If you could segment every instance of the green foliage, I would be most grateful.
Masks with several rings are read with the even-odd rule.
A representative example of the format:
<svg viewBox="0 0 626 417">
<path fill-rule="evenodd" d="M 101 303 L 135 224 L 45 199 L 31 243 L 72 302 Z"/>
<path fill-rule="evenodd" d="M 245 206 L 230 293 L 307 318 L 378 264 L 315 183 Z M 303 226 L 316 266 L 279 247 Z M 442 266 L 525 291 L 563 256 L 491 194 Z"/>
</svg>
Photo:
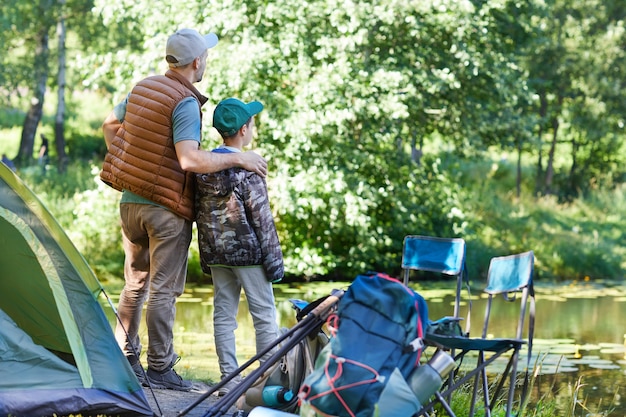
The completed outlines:
<svg viewBox="0 0 626 417">
<path fill-rule="evenodd" d="M 447 235 L 461 232 L 462 221 L 457 187 L 448 178 L 437 171 L 438 161 L 433 161 L 420 167 L 410 161 L 404 161 L 407 165 L 403 167 L 369 154 L 339 151 L 338 155 L 347 156 L 348 161 L 342 161 L 328 166 L 302 166 L 303 171 L 293 174 L 282 173 L 290 167 L 280 167 L 276 179 L 270 182 L 271 199 L 277 218 L 288 270 L 309 276 L 335 274 L 350 276 L 369 270 L 397 271 L 404 235 L 415 233 Z M 315 195 L 313 199 L 306 196 Z"/>
<path fill-rule="evenodd" d="M 531 197 L 526 192 L 520 200 L 514 196 L 514 171 L 504 159 L 496 162 L 485 161 L 481 164 L 463 165 L 473 171 L 473 175 L 464 175 L 464 188 L 471 188 L 468 212 L 472 213 L 473 218 L 467 231 L 468 243 L 468 265 L 472 276 L 482 280 L 485 276 L 490 257 L 533 249 L 536 256 L 536 270 L 540 278 L 551 279 L 620 278 L 624 276 L 626 251 L 623 244 L 623 227 L 624 187 L 598 192 L 586 199 L 580 198 L 571 203 L 559 203 L 555 196 Z M 532 189 L 532 184 L 526 183 L 524 189 Z M 478 181 L 480 177 L 485 178 L 482 182 Z"/>
<path fill-rule="evenodd" d="M 99 128 L 104 117 L 140 77 L 164 71 L 163 48 L 168 35 L 183 26 L 219 33 L 220 44 L 210 51 L 205 79 L 197 85 L 210 99 L 204 118 L 205 148 L 215 147 L 218 139 L 210 127 L 212 105 L 227 96 L 262 100 L 266 109 L 259 115 L 256 148 L 270 163 L 268 186 L 289 273 L 297 277 L 351 277 L 372 268 L 398 274 L 402 240 L 406 234 L 461 236 L 468 241 L 468 262 L 473 278 L 482 279 L 491 256 L 529 249 L 536 250 L 538 275 L 552 278 L 623 277 L 623 208 L 624 149 L 622 84 L 626 74 L 624 15 L 614 2 L 518 1 L 343 1 L 192 1 L 182 8 L 168 2 L 68 0 L 68 86 L 72 89 L 65 126 L 68 153 L 75 166 L 100 165 L 104 147 Z M 89 258 L 109 269 L 96 247 L 105 246 L 114 260 L 120 259 L 115 202 L 103 206 L 108 215 L 81 224 L 76 215 L 91 215 L 84 207 L 99 205 L 91 171 L 88 186 L 63 189 L 45 179 L 32 178 L 71 231 L 78 224 L 77 239 Z M 9 51 L 0 60 L 3 96 L 13 108 L 27 108 L 32 66 L 34 24 L 29 21 L 47 0 L 34 4 L 15 2 L 0 6 L 0 36 Z M 19 138 L 19 110 L 0 117 L 0 124 L 11 138 Z M 192 247 L 189 268 L 194 280 L 204 280 Z M 43 117 L 41 130 L 53 132 L 52 117 Z M 40 18 L 53 19 L 62 9 L 54 7 Z M 19 147 L 11 142 L 1 145 L 11 156 Z"/>
<path fill-rule="evenodd" d="M 536 269 L 539 279 L 617 279 L 624 276 L 626 252 L 622 234 L 625 204 L 623 187 L 595 194 L 587 199 L 579 199 L 571 204 L 559 204 L 554 197 L 516 199 L 512 196 L 513 172 L 504 162 L 476 164 L 460 161 L 453 163 L 448 156 L 447 167 L 458 166 L 460 181 L 455 182 L 439 173 L 443 165 L 436 160 L 413 169 L 398 170 L 397 176 L 382 186 L 364 180 L 359 182 L 347 172 L 326 170 L 296 177 L 298 181 L 284 181 L 280 175 L 270 179 L 271 198 L 282 243 L 288 273 L 296 277 L 348 279 L 366 270 L 379 270 L 398 275 L 403 238 L 407 234 L 422 234 L 438 236 L 463 236 L 468 243 L 467 259 L 471 280 L 483 282 L 491 257 L 533 249 L 536 256 Z M 100 182 L 97 176 L 99 165 L 90 165 L 75 159 L 63 176 L 51 168 L 44 177 L 38 167 L 19 170 L 19 174 L 45 203 L 101 278 L 121 277 L 123 262 L 118 214 L 119 194 Z M 195 232 L 188 268 L 191 282 L 208 282 L 200 267 Z M 310 192 L 320 197 L 311 200 Z"/>
<path fill-rule="evenodd" d="M 66 142 L 66 147 L 71 150 L 71 158 L 77 158 L 83 160 L 90 160 L 99 161 L 103 160 L 106 150 L 106 145 L 102 139 L 93 133 L 73 132 L 69 130 Z"/>
<path fill-rule="evenodd" d="M 23 169 L 18 173 L 52 213 L 101 280 L 105 281 L 123 276 L 123 254 L 119 222 L 119 193 L 95 178 L 100 167 L 87 165 L 79 161 L 71 163 L 65 174 L 59 174 L 54 170 L 48 170 L 44 176 L 38 167 Z"/>
<path fill-rule="evenodd" d="M 21 127 L 24 117 L 24 113 L 16 109 L 7 108 L 0 113 L 0 128 L 4 129 L 16 127 Z"/>
<path fill-rule="evenodd" d="M 453 207 L 458 209 L 458 191 L 446 172 L 439 172 L 437 159 L 426 157 L 421 165 L 411 159 L 410 138 L 418 134 L 418 129 L 431 130 L 422 110 L 421 93 L 414 83 L 425 76 L 412 40 L 417 34 L 415 20 L 421 13 L 417 5 L 398 2 L 382 5 L 358 2 L 340 7 L 330 4 L 284 2 L 280 5 L 248 3 L 249 13 L 228 23 L 222 42 L 231 59 L 210 61 L 208 93 L 210 97 L 238 96 L 244 99 L 261 99 L 266 106 L 259 123 L 259 140 L 270 159 L 273 178 L 269 185 L 290 272 L 310 276 L 340 273 L 351 276 L 369 269 L 393 269 L 397 267 L 403 236 L 417 231 L 448 234 L 455 232 Z M 250 25 L 247 16 L 257 16 L 258 25 Z"/>
</svg>

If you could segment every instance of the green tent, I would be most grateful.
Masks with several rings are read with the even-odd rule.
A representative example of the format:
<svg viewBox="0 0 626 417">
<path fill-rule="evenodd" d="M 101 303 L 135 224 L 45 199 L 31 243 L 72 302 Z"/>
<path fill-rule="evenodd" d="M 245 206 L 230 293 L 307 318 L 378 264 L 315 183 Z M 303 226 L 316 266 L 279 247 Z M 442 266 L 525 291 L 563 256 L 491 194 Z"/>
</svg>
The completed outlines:
<svg viewBox="0 0 626 417">
<path fill-rule="evenodd" d="M 41 416 L 79 414 L 84 415 L 153 416 L 153 412 L 136 377 L 115 341 L 111 327 L 97 298 L 103 289 L 87 263 L 52 216 L 32 192 L 9 168 L 0 162 L 0 263 L 1 267 L 0 290 L 0 416 Z"/>
</svg>

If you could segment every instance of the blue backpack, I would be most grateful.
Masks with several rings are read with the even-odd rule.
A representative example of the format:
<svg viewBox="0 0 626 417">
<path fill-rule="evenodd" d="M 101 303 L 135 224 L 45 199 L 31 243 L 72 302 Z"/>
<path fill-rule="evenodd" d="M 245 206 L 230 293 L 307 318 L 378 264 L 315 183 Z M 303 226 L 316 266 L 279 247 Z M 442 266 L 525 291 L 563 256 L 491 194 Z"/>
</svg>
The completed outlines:
<svg viewBox="0 0 626 417">
<path fill-rule="evenodd" d="M 405 379 L 419 363 L 423 347 L 422 340 L 428 324 L 427 304 L 422 297 L 396 279 L 380 273 L 370 275 L 358 275 L 339 302 L 336 315 L 329 317 L 328 324 L 331 340 L 317 357 L 315 369 L 305 378 L 299 393 L 301 405 L 319 415 L 329 415 L 343 417 L 367 417 L 372 416 L 381 393 L 392 372 L 397 368 Z"/>
</svg>

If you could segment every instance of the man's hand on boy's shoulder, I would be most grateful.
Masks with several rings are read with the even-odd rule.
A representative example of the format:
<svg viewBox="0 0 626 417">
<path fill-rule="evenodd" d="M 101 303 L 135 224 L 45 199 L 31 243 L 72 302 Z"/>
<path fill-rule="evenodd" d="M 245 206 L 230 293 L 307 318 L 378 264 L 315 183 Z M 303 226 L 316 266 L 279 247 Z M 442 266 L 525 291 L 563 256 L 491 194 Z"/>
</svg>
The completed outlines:
<svg viewBox="0 0 626 417">
<path fill-rule="evenodd" d="M 267 173 L 267 162 L 264 158 L 252 151 L 247 151 L 240 154 L 241 160 L 240 166 L 245 169 L 249 171 L 254 172 L 258 174 L 263 177 L 266 177 Z"/>
</svg>

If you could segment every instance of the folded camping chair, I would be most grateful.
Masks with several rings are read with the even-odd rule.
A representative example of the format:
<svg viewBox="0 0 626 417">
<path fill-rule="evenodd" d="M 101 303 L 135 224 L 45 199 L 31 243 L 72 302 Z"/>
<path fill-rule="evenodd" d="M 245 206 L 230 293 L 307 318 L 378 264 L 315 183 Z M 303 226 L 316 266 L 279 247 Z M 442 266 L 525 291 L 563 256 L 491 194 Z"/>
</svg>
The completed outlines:
<svg viewBox="0 0 626 417">
<path fill-rule="evenodd" d="M 424 407 L 423 412 L 431 409 L 435 401 L 441 402 L 448 411 L 448 408 L 443 399 L 469 380 L 475 380 L 469 416 L 474 416 L 478 393 L 478 384 L 482 383 L 484 415 L 489 417 L 508 379 L 509 385 L 506 400 L 506 417 L 511 416 L 516 385 L 518 360 L 522 347 L 528 344 L 527 359 L 524 382 L 520 398 L 520 408 L 526 400 L 534 327 L 535 303 L 532 277 L 534 264 L 534 255 L 531 250 L 520 254 L 491 258 L 488 274 L 487 285 L 484 291 L 487 295 L 487 301 L 482 334 L 481 338 L 471 338 L 455 336 L 446 336 L 428 333 L 426 342 L 442 349 L 459 351 L 454 360 L 461 360 L 469 352 L 477 352 L 478 358 L 476 367 L 457 380 L 443 392 L 436 394 L 436 400 Z M 509 302 L 520 301 L 519 315 L 514 338 L 488 338 L 488 328 L 493 301 L 501 294 L 502 299 Z M 490 393 L 487 378 L 487 367 L 499 358 L 509 356 L 504 370 L 498 377 L 494 390 Z M 524 322 L 528 314 L 528 323 Z"/>
</svg>

